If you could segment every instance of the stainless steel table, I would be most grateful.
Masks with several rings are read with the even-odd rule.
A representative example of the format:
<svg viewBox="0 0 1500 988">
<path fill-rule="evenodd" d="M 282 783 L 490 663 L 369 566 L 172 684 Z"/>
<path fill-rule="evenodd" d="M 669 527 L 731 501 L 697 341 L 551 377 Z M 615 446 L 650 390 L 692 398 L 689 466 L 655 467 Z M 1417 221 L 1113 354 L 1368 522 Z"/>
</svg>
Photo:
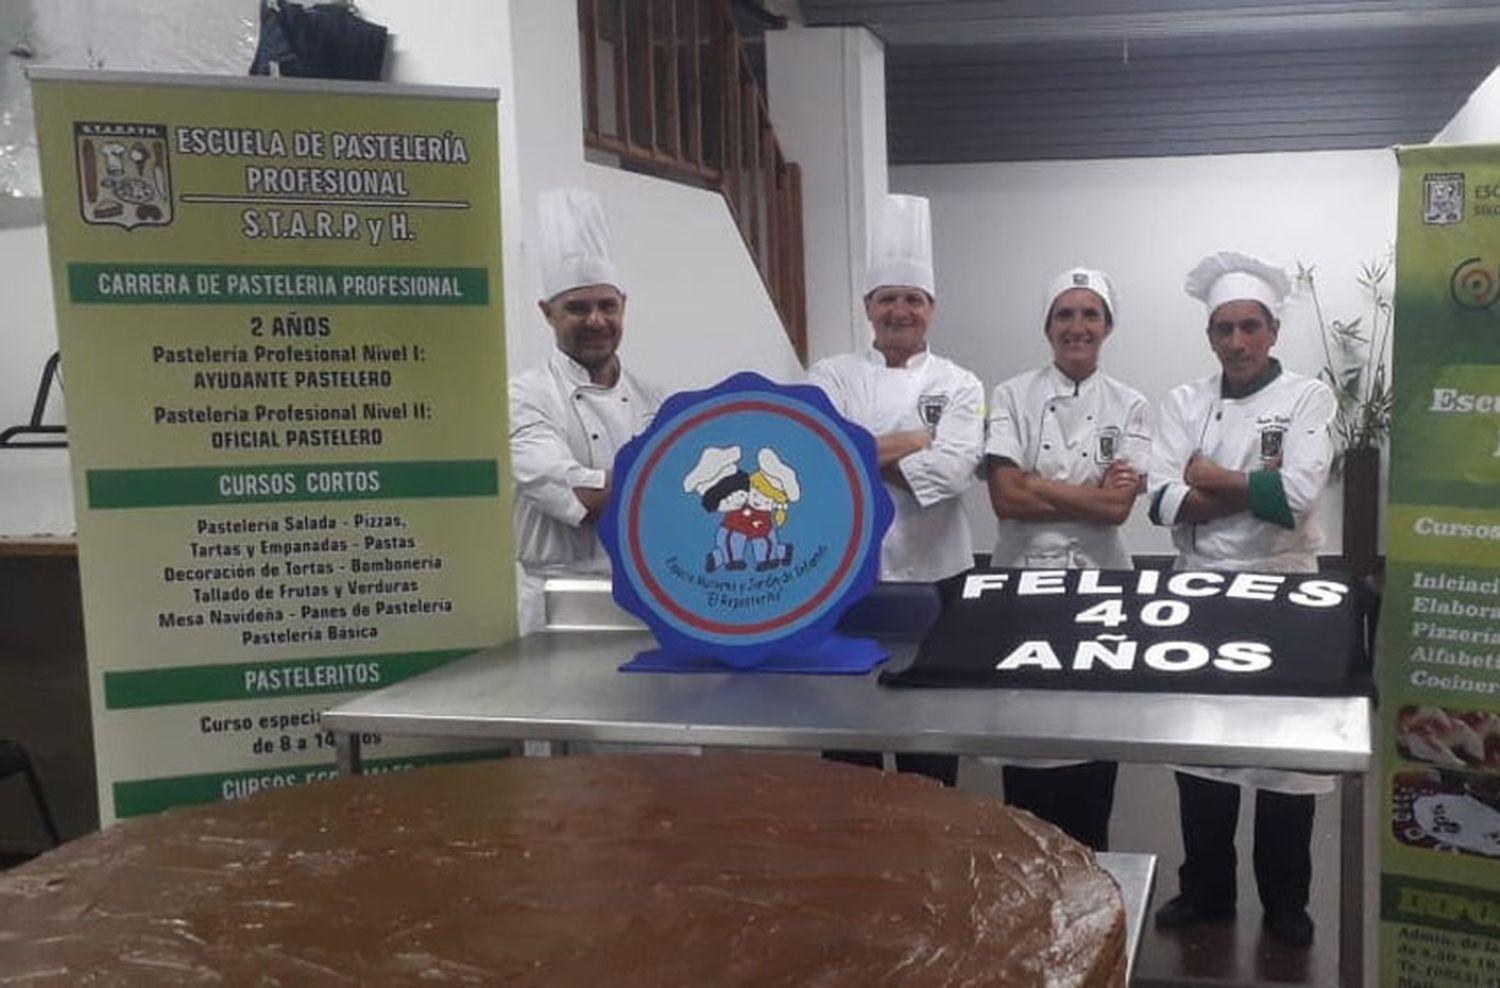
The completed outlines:
<svg viewBox="0 0 1500 988">
<path fill-rule="evenodd" d="M 1363 773 L 1370 762 L 1369 703 L 1367 699 L 1050 691 L 888 689 L 868 676 L 816 676 L 743 673 L 621 674 L 616 667 L 637 652 L 654 647 L 654 639 L 643 631 L 548 631 L 465 657 L 439 669 L 342 704 L 323 715 L 352 766 L 358 731 L 400 735 L 697 745 L 865 749 L 1067 758 L 1111 758 L 1123 761 L 1263 766 L 1329 773 Z M 911 641 L 891 640 L 891 668 L 909 664 L 917 647 Z"/>
<path fill-rule="evenodd" d="M 880 687 L 873 676 L 816 676 L 743 673 L 621 674 L 618 664 L 655 643 L 646 631 L 548 629 L 342 704 L 324 714 L 323 724 L 334 732 L 340 772 L 359 771 L 358 732 L 411 736 L 819 749 L 864 749 L 1217 765 L 1251 765 L 1338 774 L 1341 780 L 1340 955 L 1343 985 L 1362 984 L 1363 776 L 1371 762 L 1370 707 L 1366 698 L 1249 697 L 1174 694 L 983 690 L 899 690 Z M 892 669 L 904 666 L 915 654 L 915 642 L 890 639 Z"/>
<path fill-rule="evenodd" d="M 1106 852 L 1097 854 L 1098 863 L 1115 879 L 1121 890 L 1125 913 L 1126 931 L 1126 985 L 1132 980 L 1146 914 L 1154 888 L 1157 862 L 1155 854 Z"/>
</svg>

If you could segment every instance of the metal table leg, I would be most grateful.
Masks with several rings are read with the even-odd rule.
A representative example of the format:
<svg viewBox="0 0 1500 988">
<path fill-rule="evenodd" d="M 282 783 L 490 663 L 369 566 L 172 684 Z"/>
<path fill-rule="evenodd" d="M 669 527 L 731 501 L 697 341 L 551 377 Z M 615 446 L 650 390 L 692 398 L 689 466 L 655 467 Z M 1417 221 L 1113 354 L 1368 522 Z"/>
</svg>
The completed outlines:
<svg viewBox="0 0 1500 988">
<path fill-rule="evenodd" d="M 1348 773 L 1340 776 L 1340 899 L 1339 958 L 1340 982 L 1342 988 L 1363 988 L 1364 936 L 1364 776 L 1357 773 Z"/>
<path fill-rule="evenodd" d="M 359 775 L 362 769 L 360 742 L 357 734 L 335 731 L 334 736 L 336 769 L 339 775 L 343 777 Z"/>
</svg>

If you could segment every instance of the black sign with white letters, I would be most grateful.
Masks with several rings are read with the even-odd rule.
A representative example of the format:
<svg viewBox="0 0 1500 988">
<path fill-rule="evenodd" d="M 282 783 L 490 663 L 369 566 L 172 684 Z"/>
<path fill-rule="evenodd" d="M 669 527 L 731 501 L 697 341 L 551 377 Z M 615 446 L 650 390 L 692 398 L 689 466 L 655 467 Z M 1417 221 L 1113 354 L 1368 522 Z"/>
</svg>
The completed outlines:
<svg viewBox="0 0 1500 988">
<path fill-rule="evenodd" d="M 909 668 L 881 673 L 881 684 L 898 687 L 974 687 L 1267 695 L 1356 696 L 1370 692 L 1370 673 L 1365 634 L 1366 605 L 1348 581 L 1335 575 L 1242 573 L 1198 571 L 994 570 L 970 573 L 960 597 L 935 621 Z"/>
</svg>

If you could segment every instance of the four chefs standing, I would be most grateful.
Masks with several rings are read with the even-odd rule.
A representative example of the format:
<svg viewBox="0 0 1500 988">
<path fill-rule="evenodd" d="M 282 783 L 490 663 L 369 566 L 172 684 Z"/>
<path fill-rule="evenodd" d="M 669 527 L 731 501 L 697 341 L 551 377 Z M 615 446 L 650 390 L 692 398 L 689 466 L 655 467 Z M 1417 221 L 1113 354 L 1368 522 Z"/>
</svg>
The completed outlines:
<svg viewBox="0 0 1500 988">
<path fill-rule="evenodd" d="M 1258 258 L 1225 250 L 1209 255 L 1189 272 L 1185 290 L 1207 306 L 1206 340 L 1221 369 L 1172 390 L 1153 412 L 1141 393 L 1100 370 L 1100 355 L 1119 318 L 1119 294 L 1108 274 L 1082 266 L 1062 272 L 1045 293 L 1042 328 L 1052 360 L 995 386 L 987 406 L 979 378 L 928 346 L 937 306 L 928 202 L 920 197 L 891 195 L 876 215 L 862 300 L 873 337 L 866 348 L 819 361 L 808 374 L 841 414 L 875 434 L 879 469 L 897 512 L 881 548 L 881 580 L 933 584 L 945 606 L 953 601 L 973 563 L 973 542 L 961 496 L 983 475 L 997 524 L 992 567 L 1132 569 L 1119 529 L 1144 491 L 1152 523 L 1170 528 L 1178 568 L 1315 573 L 1321 540 L 1314 518 L 1332 463 L 1333 392 L 1322 382 L 1294 373 L 1271 356 L 1290 282 L 1284 271 Z M 649 425 L 661 393 L 625 370 L 619 358 L 626 298 L 609 252 L 609 234 L 598 198 L 579 190 L 555 190 L 542 196 L 543 315 L 557 344 L 545 366 L 519 374 L 511 381 L 511 435 L 524 633 L 543 626 L 541 584 L 548 574 L 609 572 L 594 524 L 608 501 L 614 452 Z M 1172 928 L 1229 918 L 1236 908 L 1234 835 L 1242 784 L 1256 793 L 1254 864 L 1267 933 L 1288 945 L 1305 946 L 1314 936 L 1308 905 L 1313 794 L 1331 787 L 1328 778 L 1265 770 L 1181 767 L 1177 773 L 1184 852 L 1179 893 L 1157 913 L 1157 925 Z M 1113 761 L 1008 763 L 1003 770 L 1005 797 L 1097 849 L 1105 849 L 1117 766 Z M 897 754 L 897 766 L 953 784 L 958 770 L 955 756 Z M 878 752 L 827 752 L 826 757 L 879 766 Z"/>
</svg>

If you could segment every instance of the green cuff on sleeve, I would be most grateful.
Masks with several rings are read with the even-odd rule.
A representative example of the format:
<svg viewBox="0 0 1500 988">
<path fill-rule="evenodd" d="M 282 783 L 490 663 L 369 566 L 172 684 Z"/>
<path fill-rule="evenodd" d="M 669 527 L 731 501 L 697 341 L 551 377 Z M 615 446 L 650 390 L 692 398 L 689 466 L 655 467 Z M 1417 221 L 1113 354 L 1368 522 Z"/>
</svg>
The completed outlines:
<svg viewBox="0 0 1500 988">
<path fill-rule="evenodd" d="M 1287 529 L 1294 529 L 1296 524 L 1287 500 L 1280 472 L 1276 470 L 1256 470 L 1247 474 L 1251 515 L 1255 517 Z"/>
</svg>

